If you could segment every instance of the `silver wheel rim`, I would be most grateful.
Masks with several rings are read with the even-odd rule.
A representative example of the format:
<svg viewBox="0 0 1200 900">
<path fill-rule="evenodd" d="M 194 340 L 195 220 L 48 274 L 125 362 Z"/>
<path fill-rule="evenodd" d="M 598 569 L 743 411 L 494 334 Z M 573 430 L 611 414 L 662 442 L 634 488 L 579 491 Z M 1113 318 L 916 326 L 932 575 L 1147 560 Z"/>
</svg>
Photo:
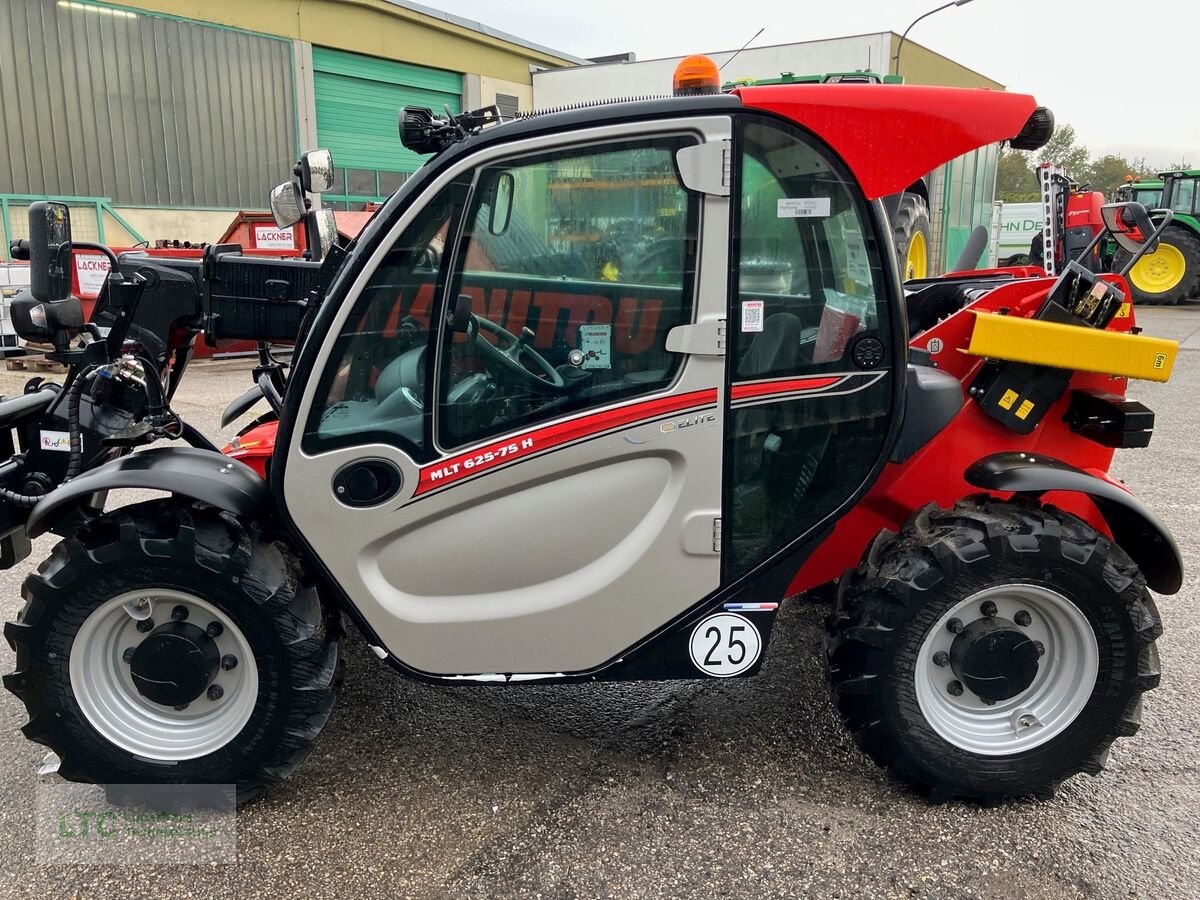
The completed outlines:
<svg viewBox="0 0 1200 900">
<path fill-rule="evenodd" d="M 1050 741 L 1070 726 L 1087 704 L 1094 689 L 1099 665 L 1099 651 L 1094 631 L 1079 607 L 1054 590 L 1033 584 L 1011 584 L 987 588 L 958 603 L 940 618 L 926 635 L 918 655 L 915 679 L 917 702 L 927 723 L 939 736 L 955 747 L 980 755 L 999 756 L 1027 751 Z M 956 636 L 948 626 L 953 618 L 967 625 L 983 616 L 980 609 L 986 601 L 996 604 L 996 615 L 1014 622 L 1021 611 L 1029 615 L 1029 623 L 1020 630 L 1045 647 L 1035 676 L 1029 686 L 1015 696 L 989 705 L 967 688 L 956 696 L 949 691 L 950 683 L 959 679 L 950 665 L 937 665 L 934 660 L 939 651 L 949 652 Z"/>
<path fill-rule="evenodd" d="M 241 732 L 254 710 L 258 693 L 258 670 L 247 640 L 231 618 L 206 601 L 185 592 L 156 588 L 125 593 L 102 604 L 85 619 L 73 641 L 69 663 L 70 680 L 75 699 L 89 724 L 107 741 L 140 757 L 161 761 L 181 761 L 205 756 L 228 744 Z M 230 670 L 219 669 L 212 681 L 224 691 L 216 701 L 203 694 L 182 710 L 152 702 L 139 693 L 122 654 L 148 636 L 137 630 L 137 621 L 152 617 L 158 624 L 168 621 L 176 605 L 188 609 L 188 619 L 203 628 L 213 621 L 221 625 L 221 633 L 213 638 L 222 656 L 233 655 L 238 664 Z"/>
</svg>

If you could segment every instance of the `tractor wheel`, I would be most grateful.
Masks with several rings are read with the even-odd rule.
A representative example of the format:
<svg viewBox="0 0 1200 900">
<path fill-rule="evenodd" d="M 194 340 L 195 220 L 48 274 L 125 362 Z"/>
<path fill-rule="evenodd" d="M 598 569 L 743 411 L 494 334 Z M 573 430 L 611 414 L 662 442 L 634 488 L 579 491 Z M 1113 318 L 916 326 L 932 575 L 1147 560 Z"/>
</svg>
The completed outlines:
<svg viewBox="0 0 1200 900">
<path fill-rule="evenodd" d="M 893 224 L 894 243 L 903 281 L 930 277 L 930 238 L 931 232 L 929 211 L 926 201 L 918 193 L 903 193 Z"/>
<path fill-rule="evenodd" d="M 1163 628 L 1138 568 L 1120 548 L 1079 519 L 1054 508 L 974 498 L 943 511 L 930 505 L 913 516 L 899 535 L 885 532 L 874 541 L 858 570 L 843 579 L 836 611 L 827 624 L 827 673 L 839 714 L 860 748 L 895 777 L 928 790 L 935 801 L 957 797 L 991 803 L 1024 796 L 1050 797 L 1061 781 L 1079 772 L 1100 773 L 1114 738 L 1131 735 L 1140 727 L 1141 694 L 1159 683 L 1156 641 Z"/>
<path fill-rule="evenodd" d="M 1162 236 L 1155 252 L 1144 255 L 1127 275 L 1137 304 L 1152 305 L 1174 305 L 1194 295 L 1200 283 L 1200 237 L 1185 228 L 1169 227 Z M 1126 250 L 1118 249 L 1113 261 L 1113 268 L 1118 271 L 1123 270 L 1132 256 Z"/>
<path fill-rule="evenodd" d="M 29 717 L 23 734 L 53 750 L 60 759 L 59 772 L 67 780 L 107 784 L 235 784 L 240 804 L 289 774 L 303 759 L 331 713 L 339 668 L 340 622 L 324 608 L 290 550 L 232 516 L 199 504 L 153 501 L 103 515 L 60 543 L 23 585 L 24 608 L 4 632 L 16 654 L 16 670 L 3 683 L 25 703 Z"/>
</svg>

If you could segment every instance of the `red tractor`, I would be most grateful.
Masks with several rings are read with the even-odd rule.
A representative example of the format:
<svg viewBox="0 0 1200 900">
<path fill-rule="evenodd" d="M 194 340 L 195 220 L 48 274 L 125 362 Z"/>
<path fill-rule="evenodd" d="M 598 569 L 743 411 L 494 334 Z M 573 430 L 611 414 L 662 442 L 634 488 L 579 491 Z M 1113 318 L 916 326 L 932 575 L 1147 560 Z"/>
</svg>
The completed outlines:
<svg viewBox="0 0 1200 900">
<path fill-rule="evenodd" d="M 405 145 L 432 156 L 347 248 L 332 244 L 323 262 L 263 260 L 212 247 L 201 261 L 122 255 L 88 323 L 62 281 L 70 238 L 65 209 L 48 203 L 31 209 L 32 290 L 13 305 L 23 335 L 52 342 L 71 371 L 63 387 L 37 383 L 0 406 L 15 452 L 2 467 L 3 564 L 28 556 L 29 538 L 53 530 L 63 539 L 24 585 L 25 609 L 5 630 L 18 660 L 5 682 L 31 714 L 24 734 L 57 752 L 64 778 L 105 783 L 236 784 L 243 800 L 293 772 L 332 711 L 343 616 L 352 620 L 382 662 L 431 685 L 750 677 L 762 666 L 781 601 L 838 586 L 826 650 L 836 709 L 861 748 L 900 778 L 945 799 L 1043 796 L 1078 771 L 1098 772 L 1111 741 L 1136 730 L 1143 692 L 1157 683 L 1160 622 L 1150 593 L 1179 589 L 1183 563 L 1168 530 L 1107 471 L 1115 448 L 1145 446 L 1154 415 L 1124 397 L 1126 377 L 1168 378 L 1175 345 L 1135 333 L 1124 280 L 1070 265 L 1059 278 L 971 273 L 902 290 L 883 198 L 965 151 L 1002 140 L 1032 150 L 1048 139 L 1050 117 L 1027 95 L 937 88 L 804 85 L 591 106 L 499 123 L 493 110 L 444 118 L 407 108 L 401 125 Z M 272 408 L 222 454 L 170 407 L 197 336 L 266 341 L 300 336 L 288 373 L 264 349 L 254 388 L 229 416 L 264 397 Z M 327 155 L 299 167 L 298 183 L 275 193 L 281 226 L 304 216 L 305 194 L 326 187 Z M 1153 230 L 1137 203 L 1105 208 L 1113 237 L 1138 253 Z M 157 489 L 167 498 L 104 510 L 104 497 L 121 488 Z M 162 437 L 192 445 L 132 451 Z"/>
</svg>

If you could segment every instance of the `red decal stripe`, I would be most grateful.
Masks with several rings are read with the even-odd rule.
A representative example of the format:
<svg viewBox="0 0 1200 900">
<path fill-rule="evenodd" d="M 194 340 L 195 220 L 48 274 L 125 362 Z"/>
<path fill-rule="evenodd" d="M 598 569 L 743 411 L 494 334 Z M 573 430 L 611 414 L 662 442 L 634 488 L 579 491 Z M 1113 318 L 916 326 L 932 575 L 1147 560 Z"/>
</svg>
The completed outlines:
<svg viewBox="0 0 1200 900">
<path fill-rule="evenodd" d="M 841 380 L 843 376 L 817 377 L 781 379 L 732 386 L 731 397 L 732 402 L 736 402 L 768 395 L 816 390 L 830 386 Z"/>
<path fill-rule="evenodd" d="M 714 388 L 621 406 L 599 413 L 588 414 L 553 425 L 514 435 L 454 456 L 423 468 L 414 497 L 513 461 L 581 439 L 696 407 L 715 405 L 718 391 Z"/>
</svg>

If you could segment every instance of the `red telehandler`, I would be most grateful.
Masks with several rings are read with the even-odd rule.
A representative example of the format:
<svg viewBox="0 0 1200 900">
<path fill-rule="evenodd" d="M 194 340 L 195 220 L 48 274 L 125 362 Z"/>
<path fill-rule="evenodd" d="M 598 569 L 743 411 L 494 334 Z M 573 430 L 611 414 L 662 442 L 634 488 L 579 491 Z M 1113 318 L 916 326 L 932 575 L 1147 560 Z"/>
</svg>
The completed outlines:
<svg viewBox="0 0 1200 900">
<path fill-rule="evenodd" d="M 1032 150 L 1048 139 L 1050 116 L 1027 95 L 927 87 L 784 85 L 578 108 L 500 123 L 494 109 L 444 117 L 409 107 L 401 117 L 404 144 L 432 159 L 400 188 L 350 246 L 339 246 L 306 201 L 330 184 L 329 154 L 308 155 L 272 198 L 281 226 L 306 219 L 328 248 L 322 263 L 245 257 L 236 246 L 210 247 L 201 261 L 122 255 L 89 322 L 63 279 L 72 244 L 65 206 L 31 206 L 32 289 L 12 307 L 23 336 L 52 343 L 70 372 L 63 386 L 35 382 L 0 406 L 10 458 L 0 466 L 4 566 L 30 554 L 29 538 L 53 531 L 62 539 L 24 584 L 25 608 L 5 629 L 17 666 L 3 681 L 28 707 L 25 735 L 57 753 L 63 778 L 111 784 L 226 784 L 244 801 L 295 771 L 329 717 L 338 680 L 341 621 L 351 620 L 383 663 L 432 685 L 748 677 L 760 670 L 783 599 L 838 584 L 825 652 L 836 710 L 861 748 L 898 777 L 943 798 L 1046 796 L 1075 772 L 1098 773 L 1112 740 L 1137 730 L 1143 692 L 1157 684 L 1160 620 L 1151 595 L 1179 590 L 1183 563 L 1168 529 L 1107 471 L 1115 448 L 1146 445 L 1154 414 L 1124 397 L 1127 377 L 1167 380 L 1176 346 L 1135 332 L 1124 279 L 1068 264 L 1057 278 L 971 272 L 903 290 L 882 199 L 953 157 L 999 140 Z M 196 339 L 291 339 L 300 336 L 289 370 L 263 351 L 254 390 L 272 409 L 222 453 L 170 408 Z M 1112 238 L 1140 254 L 1155 231 L 1139 204 L 1104 208 Z M 153 489 L 166 497 L 116 508 L 105 499 L 123 488 Z M 681 88 L 715 86 L 715 66 Z"/>
</svg>

